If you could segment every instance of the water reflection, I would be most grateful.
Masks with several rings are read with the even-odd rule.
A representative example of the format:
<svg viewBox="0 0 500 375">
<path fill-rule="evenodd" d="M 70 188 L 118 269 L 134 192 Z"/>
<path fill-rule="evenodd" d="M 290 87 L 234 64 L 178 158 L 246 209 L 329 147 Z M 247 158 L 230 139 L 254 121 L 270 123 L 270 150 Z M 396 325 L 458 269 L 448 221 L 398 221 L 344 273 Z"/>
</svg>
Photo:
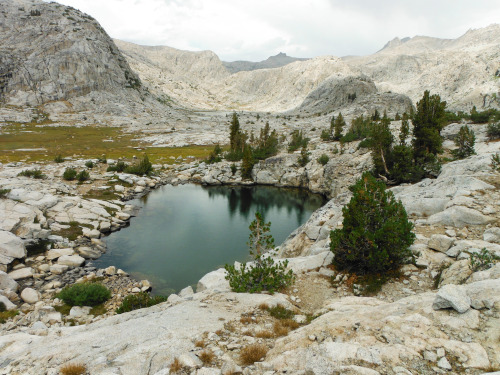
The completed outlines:
<svg viewBox="0 0 500 375">
<path fill-rule="evenodd" d="M 271 230 L 277 244 L 281 243 L 291 232 L 306 221 L 312 212 L 324 203 L 323 197 L 295 189 L 282 189 L 261 186 L 243 187 L 230 187 L 226 186 L 204 187 L 193 185 L 164 186 L 154 191 L 147 196 L 131 202 L 142 207 L 138 217 L 132 219 L 130 226 L 106 238 L 108 252 L 95 262 L 98 267 L 117 266 L 139 279 L 146 278 L 153 282 L 155 293 L 164 294 L 194 284 L 206 273 L 228 263 L 248 260 L 248 251 L 246 244 L 249 235 L 248 227 L 257 211 L 262 213 L 266 221 L 272 221 Z"/>
<path fill-rule="evenodd" d="M 231 218 L 237 213 L 248 219 L 249 218 L 253 219 L 253 212 L 250 216 L 252 206 L 265 217 L 267 212 L 271 209 L 286 209 L 289 215 L 294 210 L 298 221 L 302 222 L 306 220 L 304 215 L 307 211 L 314 210 L 324 203 L 324 197 L 310 193 L 302 189 L 280 188 L 262 186 L 240 187 L 216 186 L 202 187 L 207 190 L 209 197 L 222 196 L 227 197 L 228 201 L 229 214 Z"/>
</svg>

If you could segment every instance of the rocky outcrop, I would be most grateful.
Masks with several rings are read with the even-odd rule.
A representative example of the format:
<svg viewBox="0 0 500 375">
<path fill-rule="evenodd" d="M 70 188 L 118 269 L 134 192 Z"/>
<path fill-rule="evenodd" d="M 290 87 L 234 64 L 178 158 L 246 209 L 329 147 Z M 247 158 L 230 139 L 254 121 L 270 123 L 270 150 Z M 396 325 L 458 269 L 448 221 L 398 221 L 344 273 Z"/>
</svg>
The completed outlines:
<svg viewBox="0 0 500 375">
<path fill-rule="evenodd" d="M 91 17 L 73 8 L 54 3 L 33 0 L 17 0 L 0 3 L 0 84 L 1 102 L 18 106 L 43 104 L 51 101 L 66 100 L 87 95 L 93 92 L 103 91 L 116 94 L 140 96 L 130 92 L 141 87 L 140 79 L 130 68 L 127 62 L 113 42 L 99 24 Z"/>
<path fill-rule="evenodd" d="M 343 111 L 344 115 L 350 115 L 358 112 L 371 114 L 377 110 L 380 114 L 386 111 L 389 113 L 401 113 L 408 112 L 412 106 L 411 100 L 403 94 L 379 93 L 373 81 L 365 76 L 350 76 L 346 77 L 333 77 L 326 80 L 316 89 L 308 94 L 300 106 L 292 112 L 307 115 Z"/>
</svg>

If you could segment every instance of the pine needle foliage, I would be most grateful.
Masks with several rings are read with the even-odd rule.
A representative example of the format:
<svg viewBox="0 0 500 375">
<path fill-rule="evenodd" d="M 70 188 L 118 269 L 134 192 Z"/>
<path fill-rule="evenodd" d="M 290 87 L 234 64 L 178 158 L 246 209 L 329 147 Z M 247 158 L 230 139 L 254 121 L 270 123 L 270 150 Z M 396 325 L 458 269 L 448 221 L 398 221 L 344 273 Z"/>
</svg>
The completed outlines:
<svg viewBox="0 0 500 375">
<path fill-rule="evenodd" d="M 350 189 L 354 194 L 348 205 L 343 208 L 343 228 L 331 231 L 331 251 L 335 254 L 333 263 L 338 270 L 344 270 L 361 275 L 385 273 L 399 268 L 411 255 L 409 248 L 416 236 L 412 233 L 413 225 L 408 219 L 407 214 L 401 202 L 396 200 L 392 192 L 386 190 L 384 184 L 376 180 L 369 172 L 365 172 L 362 176 Z"/>
</svg>

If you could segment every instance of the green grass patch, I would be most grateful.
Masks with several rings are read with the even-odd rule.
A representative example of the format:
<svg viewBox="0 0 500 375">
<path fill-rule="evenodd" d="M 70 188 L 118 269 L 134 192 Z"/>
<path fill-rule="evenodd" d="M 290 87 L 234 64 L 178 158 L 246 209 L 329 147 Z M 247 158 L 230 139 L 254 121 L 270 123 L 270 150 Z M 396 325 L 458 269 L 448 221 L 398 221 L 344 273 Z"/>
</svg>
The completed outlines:
<svg viewBox="0 0 500 375">
<path fill-rule="evenodd" d="M 112 189 L 99 189 L 101 190 L 90 189 L 83 197 L 87 199 L 111 200 L 119 200 L 121 197 L 115 193 Z M 108 211 L 108 213 L 112 214 L 113 213 Z"/>
<path fill-rule="evenodd" d="M 5 198 L 6 198 L 7 194 L 12 190 L 10 189 L 0 189 L 0 199 Z"/>
<path fill-rule="evenodd" d="M 78 222 L 72 222 L 68 223 L 69 227 L 52 233 L 67 238 L 71 241 L 75 241 L 78 236 L 83 234 L 83 231 L 81 227 Z"/>
<path fill-rule="evenodd" d="M 70 126 L 61 126 L 43 125 L 35 123 L 27 124 L 12 123 L 2 127 L 2 134 L 0 134 L 0 162 L 12 162 L 26 159 L 31 162 L 36 161 L 54 161 L 59 155 L 69 155 L 80 158 L 91 159 L 99 155 L 105 155 L 109 159 L 117 159 L 121 157 L 131 161 L 134 157 L 147 153 L 151 163 L 172 164 L 176 161 L 170 158 L 193 156 L 198 159 L 206 159 L 214 146 L 157 147 L 148 147 L 148 145 L 135 140 L 140 133 L 124 133 L 122 128 L 91 125 L 82 127 Z M 18 149 L 30 149 L 33 151 L 15 151 Z M 142 149 L 137 151 L 134 147 Z"/>
<path fill-rule="evenodd" d="M 294 317 L 295 313 L 292 311 L 279 304 L 274 307 L 271 307 L 267 308 L 267 310 L 271 316 L 277 319 L 290 319 Z"/>
<path fill-rule="evenodd" d="M 91 315 L 98 316 L 103 315 L 107 313 L 107 309 L 105 308 L 104 303 L 93 307 L 92 308 L 89 313 Z"/>
<path fill-rule="evenodd" d="M 0 314 L 0 324 L 2 324 L 6 323 L 7 320 L 19 314 L 19 311 L 17 310 L 11 310 L 7 311 L 1 311 Z"/>
<path fill-rule="evenodd" d="M 54 306 L 54 309 L 58 312 L 65 316 L 69 315 L 70 311 L 72 307 L 72 306 L 65 304 L 58 306 Z"/>
</svg>

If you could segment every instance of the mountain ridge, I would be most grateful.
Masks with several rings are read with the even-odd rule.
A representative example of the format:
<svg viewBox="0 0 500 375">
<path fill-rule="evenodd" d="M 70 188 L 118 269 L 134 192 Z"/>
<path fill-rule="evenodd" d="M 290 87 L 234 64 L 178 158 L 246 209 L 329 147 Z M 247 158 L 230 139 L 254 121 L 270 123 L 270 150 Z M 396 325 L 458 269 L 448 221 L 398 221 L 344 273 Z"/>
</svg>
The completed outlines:
<svg viewBox="0 0 500 375">
<path fill-rule="evenodd" d="M 298 58 L 289 56 L 285 53 L 281 52 L 264 60 L 257 62 L 247 61 L 241 60 L 230 62 L 222 61 L 224 67 L 231 73 L 236 73 L 240 71 L 249 71 L 261 69 L 278 68 L 297 61 L 305 61 L 311 58 Z"/>
<path fill-rule="evenodd" d="M 227 66 L 212 52 L 212 58 L 208 59 L 197 52 L 175 50 L 190 68 L 189 76 L 171 66 L 170 76 L 159 79 L 168 69 L 164 66 L 146 66 L 137 58 L 148 49 L 134 44 L 135 61 L 127 49 L 130 44 L 116 43 L 126 56 L 130 56 L 129 63 L 144 81 L 151 82 L 156 89 L 175 98 L 178 102 L 189 107 L 207 109 L 287 112 L 299 107 L 309 94 L 327 80 L 336 76 L 366 76 L 372 80 L 379 91 L 409 96 L 415 104 L 425 90 L 438 94 L 447 101 L 451 110 L 470 110 L 474 105 L 479 108 L 500 108 L 500 87 L 494 73 L 500 68 L 500 25 L 494 24 L 484 28 L 470 30 L 457 39 L 442 39 L 424 36 L 400 39 L 396 38 L 389 42 L 377 53 L 366 56 L 352 56 L 340 59 L 333 56 L 317 57 L 303 61 L 296 61 L 280 67 L 230 73 L 225 74 L 221 69 Z M 195 60 L 198 67 L 192 65 Z"/>
</svg>

